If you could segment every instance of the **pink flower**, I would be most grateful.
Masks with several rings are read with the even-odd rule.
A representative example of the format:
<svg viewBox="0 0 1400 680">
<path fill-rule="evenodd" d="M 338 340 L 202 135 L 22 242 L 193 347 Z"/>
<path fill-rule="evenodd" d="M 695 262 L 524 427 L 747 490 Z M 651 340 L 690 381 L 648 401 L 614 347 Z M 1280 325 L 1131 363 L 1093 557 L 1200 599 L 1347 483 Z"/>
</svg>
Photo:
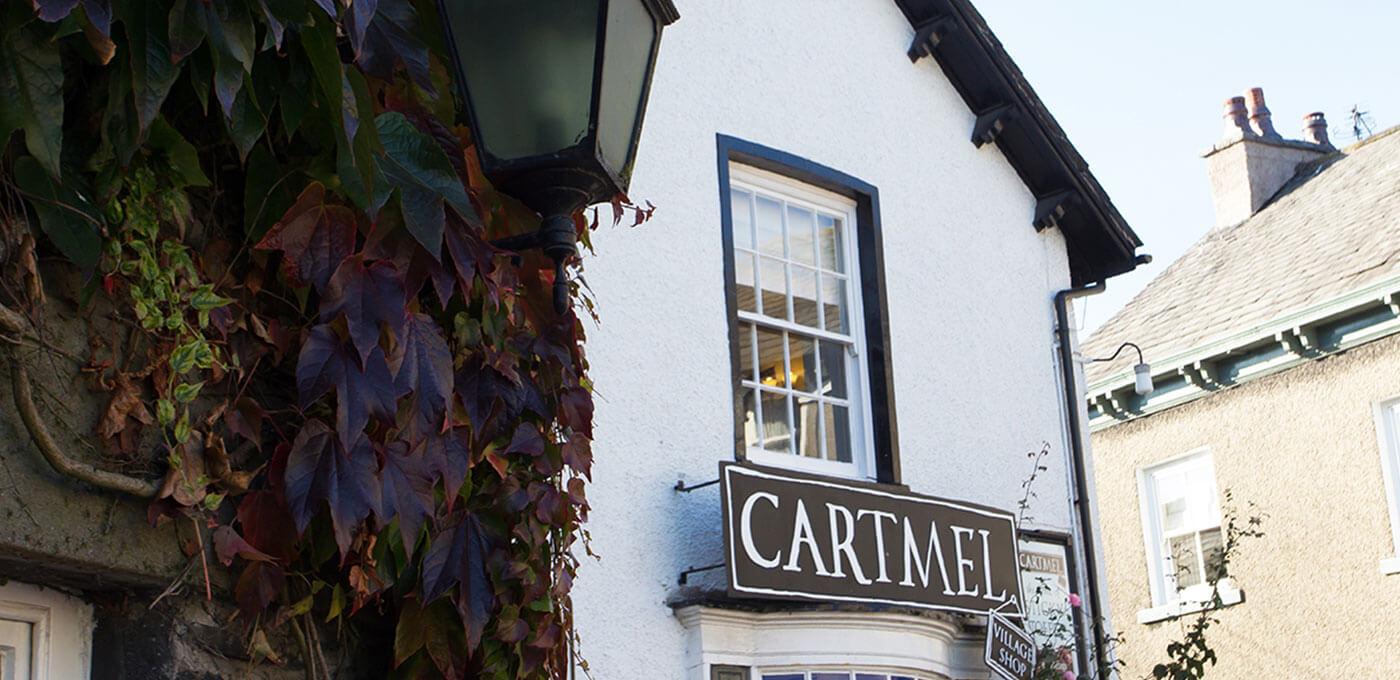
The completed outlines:
<svg viewBox="0 0 1400 680">
<path fill-rule="evenodd" d="M 1076 676 L 1071 670 L 1065 670 L 1062 676 L 1063 680 L 1076 680 Z"/>
<path fill-rule="evenodd" d="M 1069 602 L 1071 606 L 1076 608 L 1081 606 L 1082 602 L 1080 597 L 1074 593 L 1069 593 Z M 1072 678 L 1068 678 L 1065 680 L 1072 680 Z"/>
</svg>

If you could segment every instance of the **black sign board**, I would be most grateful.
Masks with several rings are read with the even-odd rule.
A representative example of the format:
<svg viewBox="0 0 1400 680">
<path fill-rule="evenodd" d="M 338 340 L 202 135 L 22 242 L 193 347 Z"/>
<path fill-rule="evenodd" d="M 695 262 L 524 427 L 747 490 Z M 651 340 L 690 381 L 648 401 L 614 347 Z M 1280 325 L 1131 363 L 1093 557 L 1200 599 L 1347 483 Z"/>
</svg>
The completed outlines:
<svg viewBox="0 0 1400 680">
<path fill-rule="evenodd" d="M 1010 513 L 971 504 L 944 500 L 865 483 L 832 479 L 743 464 L 722 463 L 720 468 L 730 595 L 740 597 L 881 603 L 980 614 L 996 608 L 1019 618 L 1022 600 L 1014 518 Z"/>
<path fill-rule="evenodd" d="M 985 652 L 985 660 L 989 668 L 1005 680 L 1032 680 L 1036 662 L 1036 647 L 1034 639 L 1014 623 L 994 610 L 988 613 L 988 622 Z"/>
</svg>

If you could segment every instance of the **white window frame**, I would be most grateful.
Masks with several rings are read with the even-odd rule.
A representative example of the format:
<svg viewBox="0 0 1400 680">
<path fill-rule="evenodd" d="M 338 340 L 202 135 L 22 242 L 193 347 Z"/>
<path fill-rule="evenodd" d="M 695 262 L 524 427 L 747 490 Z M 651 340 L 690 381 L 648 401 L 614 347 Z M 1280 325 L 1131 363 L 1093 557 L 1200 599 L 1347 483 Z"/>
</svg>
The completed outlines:
<svg viewBox="0 0 1400 680">
<path fill-rule="evenodd" d="M 791 453 L 779 453 L 756 447 L 746 447 L 746 459 L 758 464 L 835 477 L 875 480 L 877 476 L 874 453 L 872 404 L 869 395 L 869 368 L 856 232 L 859 227 L 856 202 L 849 198 L 776 173 L 731 161 L 729 165 L 729 186 L 726 191 L 736 189 L 770 195 L 791 205 L 838 216 L 842 219 L 841 240 L 842 257 L 846 265 L 846 295 L 849 337 L 738 309 L 732 310 L 739 322 L 797 333 L 822 340 L 850 343 L 846 358 L 848 411 L 851 415 L 851 463 L 811 458 Z M 759 386 L 750 378 L 742 378 L 740 386 L 747 391 Z M 797 424 L 795 411 L 788 422 L 795 433 Z M 732 250 L 724 255 L 733 260 L 737 252 Z M 746 359 L 740 366 L 748 366 L 751 362 Z M 784 342 L 784 354 L 790 350 Z M 762 295 L 761 287 L 755 294 Z"/>
<path fill-rule="evenodd" d="M 1202 583 L 1178 591 L 1165 571 L 1164 543 L 1166 539 L 1159 511 L 1156 476 L 1166 471 L 1189 466 L 1202 466 L 1208 470 L 1211 483 L 1210 496 L 1219 512 L 1219 498 L 1213 456 L 1208 449 L 1203 448 L 1138 469 L 1140 510 L 1147 566 L 1153 607 L 1138 612 L 1138 622 L 1149 623 L 1201 610 L 1210 605 L 1212 587 L 1206 583 L 1204 573 Z M 1218 581 L 1222 604 L 1229 605 L 1242 601 L 1242 594 L 1234 585 L 1233 580 L 1226 576 Z M 1198 528 L 1193 530 L 1198 533 L 1204 529 Z"/>
<path fill-rule="evenodd" d="M 92 651 L 93 613 L 91 605 L 58 591 L 15 581 L 0 585 L 0 619 L 30 624 L 31 628 L 31 660 L 29 677 L 21 680 L 75 680 L 89 678 Z"/>
<path fill-rule="evenodd" d="M 1384 484 L 1392 531 L 1392 555 L 1381 560 L 1380 571 L 1384 574 L 1400 574 L 1400 413 L 1396 413 L 1400 406 L 1400 397 L 1374 402 L 1373 408 L 1380 455 L 1382 464 Z"/>
<path fill-rule="evenodd" d="M 711 680 L 711 670 L 715 665 L 747 668 L 750 680 L 759 680 L 764 673 L 824 671 L 896 675 L 931 680 L 935 678 L 985 678 L 988 672 L 983 661 L 984 639 L 967 633 L 961 622 L 950 618 L 935 618 L 911 613 L 888 611 L 826 611 L 804 610 L 756 612 L 689 604 L 673 612 L 685 631 L 685 680 Z"/>
</svg>

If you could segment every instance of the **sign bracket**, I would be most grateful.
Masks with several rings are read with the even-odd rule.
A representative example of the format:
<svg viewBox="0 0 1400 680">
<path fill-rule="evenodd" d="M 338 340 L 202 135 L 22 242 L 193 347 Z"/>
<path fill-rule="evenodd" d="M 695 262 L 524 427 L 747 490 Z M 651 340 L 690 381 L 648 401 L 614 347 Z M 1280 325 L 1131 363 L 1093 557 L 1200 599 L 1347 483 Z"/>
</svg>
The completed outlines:
<svg viewBox="0 0 1400 680">
<path fill-rule="evenodd" d="M 689 486 L 686 486 L 684 479 L 678 479 L 673 488 L 676 492 L 687 493 L 703 488 L 719 484 L 721 480 L 717 478 L 713 480 Z"/>
<path fill-rule="evenodd" d="M 680 573 L 677 582 L 681 586 L 687 585 L 690 575 L 722 568 L 726 566 L 725 562 L 702 567 L 692 567 Z"/>
</svg>

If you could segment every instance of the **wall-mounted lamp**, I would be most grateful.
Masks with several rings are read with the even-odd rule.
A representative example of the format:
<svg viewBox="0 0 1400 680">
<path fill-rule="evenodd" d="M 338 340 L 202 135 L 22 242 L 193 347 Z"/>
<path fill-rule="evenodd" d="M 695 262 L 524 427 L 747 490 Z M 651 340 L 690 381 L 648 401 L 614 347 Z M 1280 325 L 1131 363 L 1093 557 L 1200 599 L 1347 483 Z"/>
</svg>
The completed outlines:
<svg viewBox="0 0 1400 680">
<path fill-rule="evenodd" d="M 461 99 L 485 173 L 494 185 L 542 215 L 542 227 L 536 232 L 500 240 L 495 245 L 512 251 L 538 247 L 555 262 L 554 306 L 561 314 L 569 304 L 563 263 L 577 252 L 573 213 L 582 207 L 605 200 L 628 189 L 662 31 L 680 16 L 671 0 L 438 0 Z"/>
<path fill-rule="evenodd" d="M 1126 342 L 1119 346 L 1112 356 L 1105 358 L 1096 358 L 1089 361 L 1096 363 L 1113 361 L 1121 354 L 1123 350 L 1130 347 L 1138 353 L 1139 361 L 1134 367 L 1134 386 L 1136 394 L 1144 397 L 1152 393 L 1154 387 L 1150 365 L 1144 361 L 1141 349 L 1135 344 L 1131 342 Z"/>
</svg>

